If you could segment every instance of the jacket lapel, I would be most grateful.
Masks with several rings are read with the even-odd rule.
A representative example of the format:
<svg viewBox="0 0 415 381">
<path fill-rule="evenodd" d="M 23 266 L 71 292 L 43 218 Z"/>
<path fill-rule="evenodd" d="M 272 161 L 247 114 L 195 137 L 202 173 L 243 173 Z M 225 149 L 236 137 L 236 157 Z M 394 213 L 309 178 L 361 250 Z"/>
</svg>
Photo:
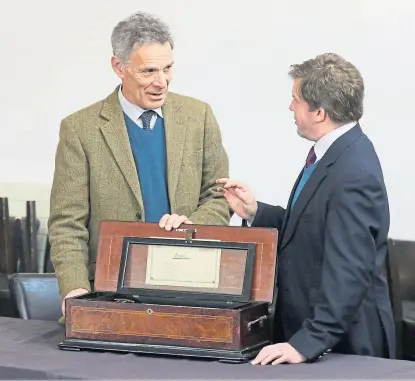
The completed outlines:
<svg viewBox="0 0 415 381">
<path fill-rule="evenodd" d="M 291 212 L 290 204 L 291 205 L 292 204 L 292 200 L 294 196 L 295 192 L 296 189 L 301 179 L 303 172 L 302 170 L 297 178 L 293 188 L 290 195 L 288 202 L 288 206 L 285 213 L 280 233 L 280 237 L 282 238 L 284 234 Z M 281 244 L 281 240 L 280 239 L 279 244 Z"/>
<path fill-rule="evenodd" d="M 290 210 L 293 196 L 303 172 L 302 171 L 296 182 L 291 194 L 281 232 L 281 241 L 279 250 L 282 250 L 290 241 L 294 233 L 300 218 L 310 200 L 327 175 L 327 168 L 335 163 L 335 162 L 345 149 L 349 145 L 362 135 L 362 131 L 358 123 L 357 125 L 336 140 L 330 147 L 319 162 L 308 180 L 301 191 L 291 211 Z"/>
<path fill-rule="evenodd" d="M 327 175 L 326 165 L 322 162 L 319 162 L 313 172 L 301 191 L 288 217 L 282 239 L 280 249 L 281 250 L 287 245 L 291 238 L 296 228 L 298 221 L 304 210 L 311 198 L 318 188 L 321 183 Z M 291 197 L 287 209 L 291 209 L 292 196 Z M 294 194 L 296 187 L 294 187 L 293 190 L 292 195 Z"/>
<path fill-rule="evenodd" d="M 186 117 L 181 111 L 181 105 L 168 95 L 162 109 L 165 129 L 168 173 L 168 190 L 172 213 L 176 210 L 177 206 L 175 204 L 175 195 L 177 188 L 178 182 L 181 172 L 181 168 L 187 128 Z"/>
<path fill-rule="evenodd" d="M 128 135 L 122 110 L 118 100 L 118 88 L 105 100 L 101 112 L 101 116 L 106 119 L 106 123 L 101 126 L 101 131 L 119 167 L 134 195 L 142 212 L 143 212 L 143 203 L 136 167 Z"/>
</svg>

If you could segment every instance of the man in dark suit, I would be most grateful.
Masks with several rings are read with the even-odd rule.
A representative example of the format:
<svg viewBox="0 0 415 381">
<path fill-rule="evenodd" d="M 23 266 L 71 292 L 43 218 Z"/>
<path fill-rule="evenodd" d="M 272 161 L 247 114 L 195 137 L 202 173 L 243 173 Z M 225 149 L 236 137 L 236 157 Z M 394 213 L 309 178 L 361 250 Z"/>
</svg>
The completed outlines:
<svg viewBox="0 0 415 381">
<path fill-rule="evenodd" d="M 372 143 L 362 130 L 358 122 L 363 113 L 364 83 L 359 71 L 350 63 L 335 54 L 324 54 L 291 68 L 290 74 L 294 81 L 290 109 L 294 114 L 299 135 L 315 143 L 312 147 L 293 189 L 286 209 L 256 201 L 250 189 L 242 183 L 228 179 L 217 179 L 231 208 L 251 226 L 279 228 L 278 257 L 278 269 L 276 289 L 278 293 L 275 324 L 276 330 L 275 344 L 264 347 L 254 360 L 253 364 L 297 363 L 316 360 L 326 353 L 331 352 L 393 358 L 395 354 L 395 330 L 386 277 L 384 271 L 389 225 L 389 206 L 381 167 Z"/>
</svg>

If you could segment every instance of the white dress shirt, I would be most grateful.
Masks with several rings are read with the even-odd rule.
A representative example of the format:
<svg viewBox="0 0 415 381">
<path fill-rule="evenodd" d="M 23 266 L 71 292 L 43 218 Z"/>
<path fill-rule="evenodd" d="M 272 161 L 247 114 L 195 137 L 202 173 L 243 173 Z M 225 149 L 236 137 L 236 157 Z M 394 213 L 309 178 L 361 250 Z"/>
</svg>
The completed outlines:
<svg viewBox="0 0 415 381">
<path fill-rule="evenodd" d="M 140 118 L 143 113 L 148 110 L 143 109 L 140 107 L 130 102 L 126 99 L 122 93 L 122 87 L 120 86 L 118 93 L 119 102 L 125 114 L 135 123 L 141 128 L 143 128 L 143 123 Z M 153 129 L 155 125 L 157 119 L 157 115 L 163 118 L 161 107 L 153 110 L 158 114 L 152 116 L 150 123 L 150 129 Z"/>
<path fill-rule="evenodd" d="M 330 132 L 325 135 L 318 140 L 314 146 L 314 150 L 316 155 L 317 161 L 321 159 L 330 147 L 337 139 L 355 126 L 358 122 L 351 122 L 336 128 Z"/>
</svg>

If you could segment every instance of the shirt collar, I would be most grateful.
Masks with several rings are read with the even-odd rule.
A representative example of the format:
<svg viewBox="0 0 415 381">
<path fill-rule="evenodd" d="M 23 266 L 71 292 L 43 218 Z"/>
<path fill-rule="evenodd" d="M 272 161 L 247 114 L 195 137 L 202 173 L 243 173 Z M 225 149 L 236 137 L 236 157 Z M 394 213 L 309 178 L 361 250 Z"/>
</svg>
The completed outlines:
<svg viewBox="0 0 415 381">
<path fill-rule="evenodd" d="M 143 109 L 140 107 L 132 103 L 125 98 L 122 92 L 122 86 L 119 87 L 118 95 L 119 101 L 123 111 L 124 111 L 131 120 L 136 121 L 140 118 L 143 113 L 148 110 Z M 158 108 L 153 110 L 154 111 L 162 118 L 163 118 L 161 107 Z"/>
<path fill-rule="evenodd" d="M 314 149 L 316 156 L 317 160 L 321 159 L 330 147 L 337 139 L 355 126 L 358 123 L 354 121 L 341 126 L 321 137 L 315 144 Z"/>
</svg>

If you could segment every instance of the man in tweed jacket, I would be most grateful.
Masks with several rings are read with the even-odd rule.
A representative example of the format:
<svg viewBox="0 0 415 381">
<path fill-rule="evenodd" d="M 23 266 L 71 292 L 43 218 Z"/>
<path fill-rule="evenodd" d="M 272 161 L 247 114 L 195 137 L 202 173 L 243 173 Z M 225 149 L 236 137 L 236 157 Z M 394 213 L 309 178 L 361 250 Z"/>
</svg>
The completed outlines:
<svg viewBox="0 0 415 381">
<path fill-rule="evenodd" d="M 215 179 L 228 176 L 228 158 L 222 144 L 221 133 L 210 106 L 202 101 L 167 92 L 172 75 L 172 56 L 173 42 L 166 25 L 159 20 L 147 14 L 137 13 L 122 21 L 115 28 L 112 35 L 113 52 L 112 67 L 121 80 L 121 85 L 106 98 L 65 118 L 61 125 L 50 204 L 49 235 L 51 246 L 51 256 L 63 301 L 63 314 L 65 298 L 80 295 L 92 290 L 95 267 L 99 224 L 101 220 L 148 221 L 159 222 L 161 228 L 169 229 L 178 227 L 182 223 L 228 225 L 230 217 L 228 206 L 222 195 L 216 192 Z M 158 143 L 153 145 L 152 132 Z"/>
</svg>

